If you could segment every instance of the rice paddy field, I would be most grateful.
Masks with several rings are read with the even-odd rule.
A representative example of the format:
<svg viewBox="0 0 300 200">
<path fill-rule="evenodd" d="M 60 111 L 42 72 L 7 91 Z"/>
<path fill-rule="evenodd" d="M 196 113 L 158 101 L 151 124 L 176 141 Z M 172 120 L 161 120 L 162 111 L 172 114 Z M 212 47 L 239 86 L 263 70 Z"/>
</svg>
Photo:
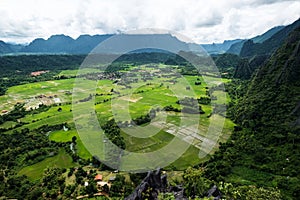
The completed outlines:
<svg viewBox="0 0 300 200">
<path fill-rule="evenodd" d="M 76 151 L 81 158 L 88 159 L 92 157 L 93 151 L 83 141 L 82 134 L 75 128 L 82 123 L 83 127 L 93 122 L 90 117 L 92 110 L 101 126 L 112 117 L 117 121 L 126 122 L 147 114 L 152 109 L 161 109 L 157 114 L 157 119 L 152 121 L 144 127 L 128 126 L 120 130 L 126 144 L 126 151 L 137 153 L 151 152 L 164 148 L 175 138 L 180 138 L 190 145 L 180 158 L 175 160 L 169 167 L 181 170 L 191 165 L 195 165 L 207 159 L 218 147 L 218 143 L 226 141 L 230 135 L 234 125 L 232 121 L 224 117 L 222 113 L 214 113 L 213 104 L 224 105 L 230 102 L 229 96 L 222 90 L 215 90 L 212 94 L 215 98 L 210 105 L 200 105 L 205 114 L 196 115 L 171 112 L 162 109 L 169 105 L 182 110 L 182 106 L 175 102 L 186 97 L 194 98 L 207 97 L 209 89 L 231 80 L 208 76 L 179 76 L 162 64 L 151 66 L 136 66 L 117 79 L 103 79 L 96 81 L 85 78 L 70 78 L 76 75 L 77 70 L 67 70 L 60 73 L 68 77 L 68 79 L 32 83 L 10 87 L 5 95 L 0 96 L 0 110 L 11 110 L 18 101 L 24 103 L 26 109 L 37 108 L 39 104 L 52 106 L 46 111 L 35 114 L 29 114 L 15 122 L 5 122 L 0 128 L 8 128 L 12 129 L 0 134 L 10 134 L 15 130 L 20 130 L 26 128 L 32 130 L 46 124 L 51 125 L 66 123 L 70 126 L 70 130 L 54 130 L 49 133 L 49 139 L 58 142 L 70 142 L 73 136 L 77 137 Z M 61 157 L 65 160 L 63 164 L 67 166 L 71 165 L 68 156 L 61 152 L 56 157 L 48 158 L 34 166 L 21 169 L 20 174 L 26 174 L 30 177 L 35 177 L 31 173 L 41 173 L 41 171 L 31 172 L 32 168 L 41 169 L 49 165 L 57 165 L 57 160 Z M 96 73 L 97 69 L 84 69 L 82 73 Z M 190 139 L 189 130 L 195 131 L 194 136 Z M 15 126 L 23 121 L 23 126 Z M 215 132 L 211 131 L 213 126 L 216 128 Z M 208 156 L 200 156 L 201 152 Z M 197 86 L 195 82 L 202 82 Z M 178 131 L 173 131 L 177 127 Z"/>
</svg>

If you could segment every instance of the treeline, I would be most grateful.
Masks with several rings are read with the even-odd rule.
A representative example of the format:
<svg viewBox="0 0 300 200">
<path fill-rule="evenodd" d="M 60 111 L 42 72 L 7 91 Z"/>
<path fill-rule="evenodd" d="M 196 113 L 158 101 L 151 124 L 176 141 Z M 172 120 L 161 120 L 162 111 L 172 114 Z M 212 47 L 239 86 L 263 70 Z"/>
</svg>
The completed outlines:
<svg viewBox="0 0 300 200">
<path fill-rule="evenodd" d="M 254 199 L 275 200 L 279 200 L 283 197 L 280 192 L 274 188 L 266 187 L 258 187 L 246 185 L 242 186 L 235 185 L 231 183 L 220 181 L 221 182 L 213 181 L 205 177 L 205 168 L 201 167 L 194 169 L 190 167 L 183 173 L 183 179 L 184 195 L 192 199 L 208 199 L 207 196 L 213 197 L 216 199 Z"/>
<path fill-rule="evenodd" d="M 78 69 L 85 57 L 84 55 L 21 55 L 17 56 L 0 56 L 0 68 L 1 72 L 0 77 L 0 96 L 6 93 L 7 88 L 17 85 L 28 83 L 44 81 L 48 80 L 64 78 L 65 77 L 55 77 L 61 70 L 74 69 Z M 42 74 L 38 76 L 31 76 L 31 72 L 38 71 L 45 71 L 49 69 L 49 72 Z"/>
</svg>

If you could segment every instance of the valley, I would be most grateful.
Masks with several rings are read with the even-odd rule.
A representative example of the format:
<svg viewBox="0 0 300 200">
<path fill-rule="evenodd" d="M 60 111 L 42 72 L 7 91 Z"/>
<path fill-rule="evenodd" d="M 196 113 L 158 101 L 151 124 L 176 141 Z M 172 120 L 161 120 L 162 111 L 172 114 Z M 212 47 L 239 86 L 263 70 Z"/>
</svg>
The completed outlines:
<svg viewBox="0 0 300 200">
<path fill-rule="evenodd" d="M 136 45 L 140 42 L 147 47 L 119 55 L 123 48 L 112 49 L 106 54 L 94 52 L 86 56 L 96 45 L 116 35 L 83 35 L 75 39 L 65 35 L 54 35 L 46 39 L 36 39 L 25 45 L 6 44 L 0 40 L 0 199 L 112 199 L 142 200 L 147 199 L 196 199 L 289 200 L 298 199 L 300 188 L 299 165 L 300 147 L 299 126 L 300 107 L 299 100 L 300 32 L 299 19 L 292 24 L 272 28 L 258 36 L 247 39 L 237 39 L 200 46 L 194 43 L 187 43 L 171 34 L 115 34 L 126 40 L 125 44 Z M 151 48 L 165 42 L 171 52 Z M 203 48 L 209 52 L 195 51 Z M 116 39 L 114 45 L 121 42 Z M 175 49 L 177 53 L 170 53 Z"/>
<path fill-rule="evenodd" d="M 198 99 L 207 97 L 210 88 L 231 80 L 212 77 L 190 76 L 184 76 L 181 78 L 174 79 L 173 77 L 164 78 L 153 77 L 150 81 L 142 82 L 140 78 L 136 83 L 126 84 L 126 87 L 120 84 L 113 84 L 114 80 L 99 80 L 94 98 L 95 110 L 100 123 L 109 120 L 115 114 L 119 121 L 128 121 L 128 119 L 123 119 L 121 111 L 127 111 L 121 107 L 128 104 L 129 114 L 132 120 L 144 115 L 151 109 L 162 109 L 167 106 L 171 106 L 180 109 L 180 105 L 175 102 L 186 96 Z M 68 70 L 60 72 L 59 76 L 63 75 L 70 78 L 62 80 L 57 80 L 34 83 L 30 83 L 9 88 L 6 95 L 1 96 L 1 109 L 10 111 L 16 103 L 23 103 L 26 110 L 34 110 L 43 104 L 48 108 L 44 111 L 32 114 L 28 114 L 21 118 L 16 122 L 12 121 L 7 121 L 1 125 L 2 130 L 7 129 L 3 134 L 11 134 L 15 131 L 20 131 L 26 128 L 30 130 L 36 129 L 45 124 L 49 126 L 64 123 L 68 124 L 68 131 L 64 130 L 62 126 L 60 130 L 50 130 L 47 134 L 50 140 L 57 142 L 71 142 L 74 136 L 78 138 L 76 148 L 77 153 L 81 159 L 91 159 L 92 156 L 82 143 L 75 127 L 71 102 L 73 89 L 75 78 L 72 78 L 77 71 Z M 166 123 L 157 122 L 151 122 L 151 127 L 147 130 L 160 130 L 160 132 L 148 138 L 146 132 L 144 138 L 130 136 L 125 132 L 138 132 L 138 128 L 129 126 L 122 130 L 122 134 L 127 145 L 126 150 L 137 152 L 150 152 L 166 145 L 174 137 L 186 137 L 185 141 L 193 144 L 183 156 L 173 164 L 175 168 L 184 169 L 192 163 L 195 165 L 202 161 L 197 155 L 190 152 L 204 151 L 211 155 L 218 147 L 218 142 L 226 142 L 235 124 L 218 113 L 213 114 L 212 104 L 207 105 L 199 104 L 204 113 L 200 115 L 190 114 L 186 114 L 186 118 L 185 122 L 191 125 L 198 121 L 198 128 L 192 137 L 188 127 L 180 132 L 175 131 L 182 121 L 182 114 L 170 111 L 167 112 Z M 210 138 L 206 135 L 209 125 L 212 121 L 221 122 L 225 121 L 225 126 L 219 140 L 210 142 L 216 147 L 206 150 L 201 145 L 204 137 Z M 153 68 L 145 68 L 148 66 L 137 66 L 130 69 L 134 71 L 138 69 L 136 74 L 140 74 L 141 69 L 150 73 L 156 73 L 160 69 L 167 69 L 171 67 L 169 66 L 159 65 Z M 222 91 L 215 91 L 211 94 L 216 97 L 213 101 L 220 105 L 230 102 L 230 98 L 222 93 Z M 93 69 L 83 69 L 83 74 L 100 73 Z M 93 84 L 91 80 L 82 78 L 85 87 Z M 194 95 L 190 90 L 186 89 L 185 82 L 186 80 L 194 92 Z M 174 93 L 180 88 L 180 96 L 176 97 Z M 83 90 L 83 95 L 89 96 L 89 92 Z M 201 85 L 195 85 L 196 81 L 201 82 Z M 81 107 L 86 110 L 83 101 Z M 120 81 L 123 76 L 116 80 Z M 187 136 L 192 138 L 187 140 Z M 177 66 L 171 66 L 175 69 Z M 204 80 L 209 81 L 208 84 Z"/>
</svg>

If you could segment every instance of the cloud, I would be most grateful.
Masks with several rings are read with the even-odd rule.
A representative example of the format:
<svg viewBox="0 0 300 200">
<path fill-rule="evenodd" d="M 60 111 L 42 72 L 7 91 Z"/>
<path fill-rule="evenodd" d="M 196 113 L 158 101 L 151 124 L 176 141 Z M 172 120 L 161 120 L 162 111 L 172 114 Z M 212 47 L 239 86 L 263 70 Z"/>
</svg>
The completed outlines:
<svg viewBox="0 0 300 200">
<path fill-rule="evenodd" d="M 253 5 L 265 5 L 278 3 L 285 2 L 293 2 L 293 0 L 252 0 L 250 3 Z"/>
<path fill-rule="evenodd" d="M 223 1 L 215 0 L 208 1 L 200 0 L 177 0 L 176 2 L 172 0 L 147 0 L 143 1 L 137 0 L 112 0 L 108 1 L 102 0 L 88 0 L 84 1 L 76 0 L 28 0 L 24 1 L 14 0 L 0 0 L 0 40 L 19 42 L 28 42 L 38 37 L 47 38 L 54 34 L 64 34 L 69 35 L 75 38 L 82 34 L 98 34 L 124 32 L 137 29 L 150 28 L 157 28 L 166 29 L 179 32 L 199 43 L 216 42 L 220 42 L 225 39 L 246 38 L 261 34 L 274 26 L 291 23 L 300 17 L 300 2 L 297 0 L 292 1 L 272 0 L 244 0 L 246 1 L 234 0 Z"/>
</svg>

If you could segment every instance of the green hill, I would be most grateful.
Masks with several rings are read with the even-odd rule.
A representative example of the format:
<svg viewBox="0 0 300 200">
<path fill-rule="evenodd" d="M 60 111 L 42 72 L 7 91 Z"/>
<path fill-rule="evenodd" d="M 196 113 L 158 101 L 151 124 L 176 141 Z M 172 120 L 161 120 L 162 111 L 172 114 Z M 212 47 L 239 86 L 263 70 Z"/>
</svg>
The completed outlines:
<svg viewBox="0 0 300 200">
<path fill-rule="evenodd" d="M 266 64 L 261 67 L 251 81 L 247 92 L 239 99 L 237 104 L 233 107 L 235 120 L 241 127 L 236 129 L 228 142 L 220 146 L 220 151 L 213 156 L 207 167 L 207 176 L 216 180 L 225 180 L 240 185 L 247 185 L 252 184 L 257 186 L 270 187 L 278 187 L 281 191 L 285 199 L 297 199 L 300 194 L 300 159 L 300 104 L 299 100 L 300 92 L 300 27 L 291 34 L 285 42 L 273 55 Z"/>
</svg>

